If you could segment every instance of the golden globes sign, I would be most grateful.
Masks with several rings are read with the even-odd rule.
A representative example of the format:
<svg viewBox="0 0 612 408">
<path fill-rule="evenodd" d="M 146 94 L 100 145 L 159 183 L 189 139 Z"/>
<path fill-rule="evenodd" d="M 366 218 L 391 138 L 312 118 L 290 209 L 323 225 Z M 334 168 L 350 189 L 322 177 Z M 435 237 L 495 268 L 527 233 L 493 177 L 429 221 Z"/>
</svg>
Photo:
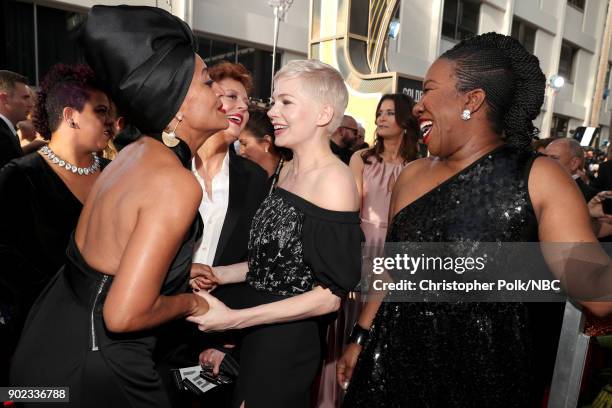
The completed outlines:
<svg viewBox="0 0 612 408">
<path fill-rule="evenodd" d="M 404 92 L 417 101 L 421 96 L 421 79 L 394 72 L 387 72 L 387 55 L 389 26 L 399 4 L 399 0 L 311 0 L 309 48 L 309 58 L 318 59 L 333 66 L 339 70 L 345 79 L 350 95 L 347 112 L 366 127 L 367 142 L 372 142 L 375 129 L 375 115 L 376 107 L 381 96 L 386 93 Z"/>
</svg>

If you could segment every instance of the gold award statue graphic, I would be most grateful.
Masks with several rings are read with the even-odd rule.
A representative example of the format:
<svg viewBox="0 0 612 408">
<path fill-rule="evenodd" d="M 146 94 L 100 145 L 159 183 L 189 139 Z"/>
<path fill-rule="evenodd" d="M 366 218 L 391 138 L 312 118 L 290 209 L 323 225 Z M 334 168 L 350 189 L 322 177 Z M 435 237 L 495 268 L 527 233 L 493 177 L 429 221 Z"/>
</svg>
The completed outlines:
<svg viewBox="0 0 612 408">
<path fill-rule="evenodd" d="M 311 0 L 309 40 L 309 58 L 318 59 L 335 67 L 340 71 L 346 82 L 350 96 L 346 112 L 357 119 L 366 128 L 367 142 L 372 143 L 375 127 L 375 111 L 380 98 L 384 93 L 405 92 L 416 101 L 420 97 L 421 79 L 394 72 L 389 72 L 387 58 L 391 22 L 399 7 L 399 0 Z"/>
</svg>

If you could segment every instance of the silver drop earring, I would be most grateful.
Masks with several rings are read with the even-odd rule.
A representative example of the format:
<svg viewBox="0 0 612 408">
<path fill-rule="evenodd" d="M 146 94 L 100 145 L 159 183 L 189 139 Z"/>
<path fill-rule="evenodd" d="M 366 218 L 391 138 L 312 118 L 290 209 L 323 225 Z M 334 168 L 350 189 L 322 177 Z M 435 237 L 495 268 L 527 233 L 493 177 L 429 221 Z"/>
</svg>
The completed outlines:
<svg viewBox="0 0 612 408">
<path fill-rule="evenodd" d="M 471 118 L 471 111 L 469 109 L 465 109 L 462 111 L 461 118 L 462 120 L 467 121 Z"/>
</svg>

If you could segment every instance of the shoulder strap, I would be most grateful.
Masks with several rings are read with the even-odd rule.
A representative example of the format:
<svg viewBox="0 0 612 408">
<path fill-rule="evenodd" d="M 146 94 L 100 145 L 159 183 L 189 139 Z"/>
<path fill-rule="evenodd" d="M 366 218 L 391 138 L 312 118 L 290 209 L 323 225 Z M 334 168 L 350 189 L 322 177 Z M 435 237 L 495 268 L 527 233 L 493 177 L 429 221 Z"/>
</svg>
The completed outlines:
<svg viewBox="0 0 612 408">
<path fill-rule="evenodd" d="M 275 187 L 278 182 L 280 173 L 284 163 L 284 159 L 285 158 L 281 157 L 277 165 L 275 172 L 272 177 L 272 181 L 270 189 L 268 195 L 273 191 Z"/>
</svg>

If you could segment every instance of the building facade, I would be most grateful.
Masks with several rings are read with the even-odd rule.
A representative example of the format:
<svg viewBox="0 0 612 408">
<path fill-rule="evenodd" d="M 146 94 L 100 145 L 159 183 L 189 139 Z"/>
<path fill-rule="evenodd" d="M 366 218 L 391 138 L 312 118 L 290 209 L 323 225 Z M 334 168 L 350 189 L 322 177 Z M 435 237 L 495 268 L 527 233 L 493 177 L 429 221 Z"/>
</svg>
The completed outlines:
<svg viewBox="0 0 612 408">
<path fill-rule="evenodd" d="M 265 0 L 63 0 L 1 0 L 0 5 L 0 69 L 9 69 L 26 75 L 32 84 L 36 85 L 52 65 L 58 62 L 69 63 L 82 62 L 82 55 L 74 40 L 71 30 L 94 4 L 116 5 L 121 4 L 155 6 L 166 9 L 188 22 L 198 37 L 199 53 L 208 65 L 212 65 L 223 60 L 243 63 L 254 75 L 253 98 L 266 100 L 269 96 L 272 72 L 273 24 L 273 11 Z M 308 1 L 295 0 L 285 21 L 280 23 L 280 34 L 276 62 L 277 68 L 291 59 L 305 58 L 307 54 L 308 20 L 309 6 Z"/>
<path fill-rule="evenodd" d="M 401 28 L 398 37 L 390 40 L 389 53 L 389 69 L 422 77 L 435 58 L 466 36 L 493 31 L 514 36 L 539 58 L 542 70 L 548 78 L 557 75 L 564 77 L 565 85 L 557 92 L 548 87 L 542 112 L 536 120 L 536 124 L 542 131 L 542 137 L 554 136 L 559 137 L 569 136 L 576 127 L 586 125 L 591 114 L 601 46 L 608 4 L 607 0 L 434 0 L 427 1 L 402 0 L 399 9 Z M 612 104 L 605 91 L 599 121 L 602 131 L 601 141 L 609 138 Z M 610 89 L 610 59 L 604 88 Z M 546 106 L 551 106 L 552 110 L 546 119 Z"/>
<path fill-rule="evenodd" d="M 542 69 L 548 78 L 557 74 L 565 78 L 565 86 L 557 92 L 547 87 L 546 101 L 535 125 L 542 129 L 542 136 L 569 136 L 576 127 L 585 125 L 590 117 L 608 2 L 604 0 L 314 0 L 294 0 L 285 21 L 281 22 L 276 61 L 277 67 L 292 59 L 312 55 L 313 10 L 324 9 L 350 13 L 351 8 L 369 8 L 372 22 L 372 8 L 394 6 L 394 19 L 401 24 L 395 38 L 388 37 L 383 71 L 397 72 L 416 80 L 422 79 L 431 63 L 443 52 L 466 36 L 492 31 L 513 35 L 539 58 Z M 82 58 L 69 35 L 69 28 L 94 4 L 124 4 L 157 6 L 167 9 L 187 21 L 199 38 L 201 56 L 210 64 L 223 60 L 242 62 L 254 73 L 256 85 L 253 96 L 264 99 L 270 96 L 270 86 L 274 21 L 272 10 L 266 0 L 5 0 L 0 3 L 2 26 L 0 30 L 0 67 L 26 74 L 35 85 L 54 62 L 74 62 Z M 605 91 L 599 119 L 602 130 L 602 141 L 608 138 L 612 113 L 612 105 Z M 360 112 L 362 122 L 371 122 L 374 114 L 367 118 Z M 605 88 L 610 88 L 609 62 Z"/>
</svg>

